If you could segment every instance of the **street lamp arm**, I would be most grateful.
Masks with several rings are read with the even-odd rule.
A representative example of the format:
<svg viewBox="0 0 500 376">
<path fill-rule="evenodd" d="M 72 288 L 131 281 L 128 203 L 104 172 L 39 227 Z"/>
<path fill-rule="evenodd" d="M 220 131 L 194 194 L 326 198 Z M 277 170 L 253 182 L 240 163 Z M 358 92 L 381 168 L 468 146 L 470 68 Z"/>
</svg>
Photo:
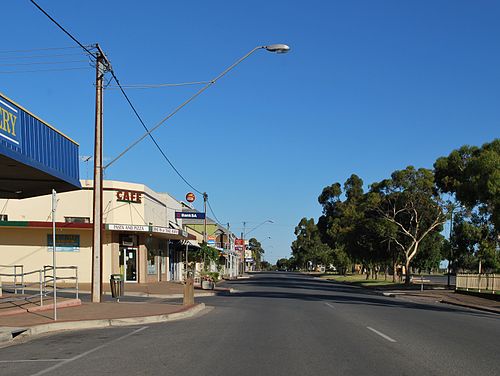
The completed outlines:
<svg viewBox="0 0 500 376">
<path fill-rule="evenodd" d="M 262 49 L 266 49 L 271 52 L 276 52 L 281 53 L 289 51 L 285 48 L 278 49 L 276 46 L 286 46 L 284 45 L 272 45 L 268 46 L 260 46 L 256 47 L 243 56 L 213 79 L 209 81 L 206 85 L 185 101 L 173 110 L 170 114 L 165 117 L 152 128 L 131 144 L 125 149 L 116 157 L 103 167 L 103 169 L 107 169 L 109 167 L 135 146 L 148 136 L 159 127 L 178 112 L 184 107 L 196 98 L 230 71 L 251 55 L 256 51 Z"/>
<path fill-rule="evenodd" d="M 268 220 L 264 221 L 256 226 L 245 233 L 244 234 L 245 239 L 247 235 L 251 232 L 255 230 L 261 226 L 267 223 L 275 223 L 271 220 Z"/>
</svg>

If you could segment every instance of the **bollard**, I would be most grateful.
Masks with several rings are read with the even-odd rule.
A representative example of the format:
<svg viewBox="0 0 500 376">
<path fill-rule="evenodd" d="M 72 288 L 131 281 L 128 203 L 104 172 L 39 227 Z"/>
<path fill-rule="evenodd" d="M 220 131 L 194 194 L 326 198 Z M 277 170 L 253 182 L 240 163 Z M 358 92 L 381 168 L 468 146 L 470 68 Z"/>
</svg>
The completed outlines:
<svg viewBox="0 0 500 376">
<path fill-rule="evenodd" d="M 187 278 L 184 284 L 183 305 L 193 305 L 194 303 L 194 282 L 193 278 Z"/>
</svg>

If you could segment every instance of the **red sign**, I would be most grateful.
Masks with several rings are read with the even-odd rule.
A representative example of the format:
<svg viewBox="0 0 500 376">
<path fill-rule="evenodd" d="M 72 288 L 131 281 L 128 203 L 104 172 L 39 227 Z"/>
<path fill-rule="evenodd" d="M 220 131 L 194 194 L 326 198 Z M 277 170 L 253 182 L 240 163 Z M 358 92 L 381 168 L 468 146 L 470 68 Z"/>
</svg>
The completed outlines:
<svg viewBox="0 0 500 376">
<path fill-rule="evenodd" d="M 190 192 L 186 194 L 186 201 L 190 202 L 190 203 L 195 201 L 196 197 L 194 193 Z"/>
<path fill-rule="evenodd" d="M 242 239 L 237 239 L 239 238 L 235 239 L 235 245 L 242 246 L 244 245 L 244 240 Z"/>
<path fill-rule="evenodd" d="M 142 203 L 142 194 L 141 192 L 133 191 L 117 191 L 116 193 L 117 201 L 131 202 L 138 203 Z"/>
</svg>

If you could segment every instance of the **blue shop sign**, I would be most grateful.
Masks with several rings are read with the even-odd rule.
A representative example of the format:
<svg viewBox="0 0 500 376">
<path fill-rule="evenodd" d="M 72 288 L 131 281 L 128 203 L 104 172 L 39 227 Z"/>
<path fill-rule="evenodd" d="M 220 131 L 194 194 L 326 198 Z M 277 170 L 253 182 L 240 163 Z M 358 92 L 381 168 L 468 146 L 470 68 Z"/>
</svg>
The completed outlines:
<svg viewBox="0 0 500 376">
<path fill-rule="evenodd" d="M 16 106 L 9 101 L 3 98 L 0 98 L 0 140 L 1 140 L 17 148 L 21 148 L 21 141 L 20 137 L 21 131 L 21 115 L 21 110 Z"/>
<path fill-rule="evenodd" d="M 175 212 L 175 217 L 179 219 L 205 219 L 205 213 L 199 212 Z"/>
</svg>

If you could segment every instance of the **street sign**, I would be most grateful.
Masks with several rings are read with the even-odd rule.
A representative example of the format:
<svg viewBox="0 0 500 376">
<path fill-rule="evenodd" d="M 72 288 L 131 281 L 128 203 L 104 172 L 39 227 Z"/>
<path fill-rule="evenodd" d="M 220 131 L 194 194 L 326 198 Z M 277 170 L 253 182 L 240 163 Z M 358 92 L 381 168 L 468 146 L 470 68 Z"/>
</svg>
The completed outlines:
<svg viewBox="0 0 500 376">
<path fill-rule="evenodd" d="M 190 203 L 195 201 L 196 197 L 194 193 L 190 192 L 189 191 L 186 195 L 186 201 L 190 202 Z"/>
<path fill-rule="evenodd" d="M 175 212 L 175 217 L 179 219 L 205 219 L 205 213 L 199 212 Z"/>
</svg>

